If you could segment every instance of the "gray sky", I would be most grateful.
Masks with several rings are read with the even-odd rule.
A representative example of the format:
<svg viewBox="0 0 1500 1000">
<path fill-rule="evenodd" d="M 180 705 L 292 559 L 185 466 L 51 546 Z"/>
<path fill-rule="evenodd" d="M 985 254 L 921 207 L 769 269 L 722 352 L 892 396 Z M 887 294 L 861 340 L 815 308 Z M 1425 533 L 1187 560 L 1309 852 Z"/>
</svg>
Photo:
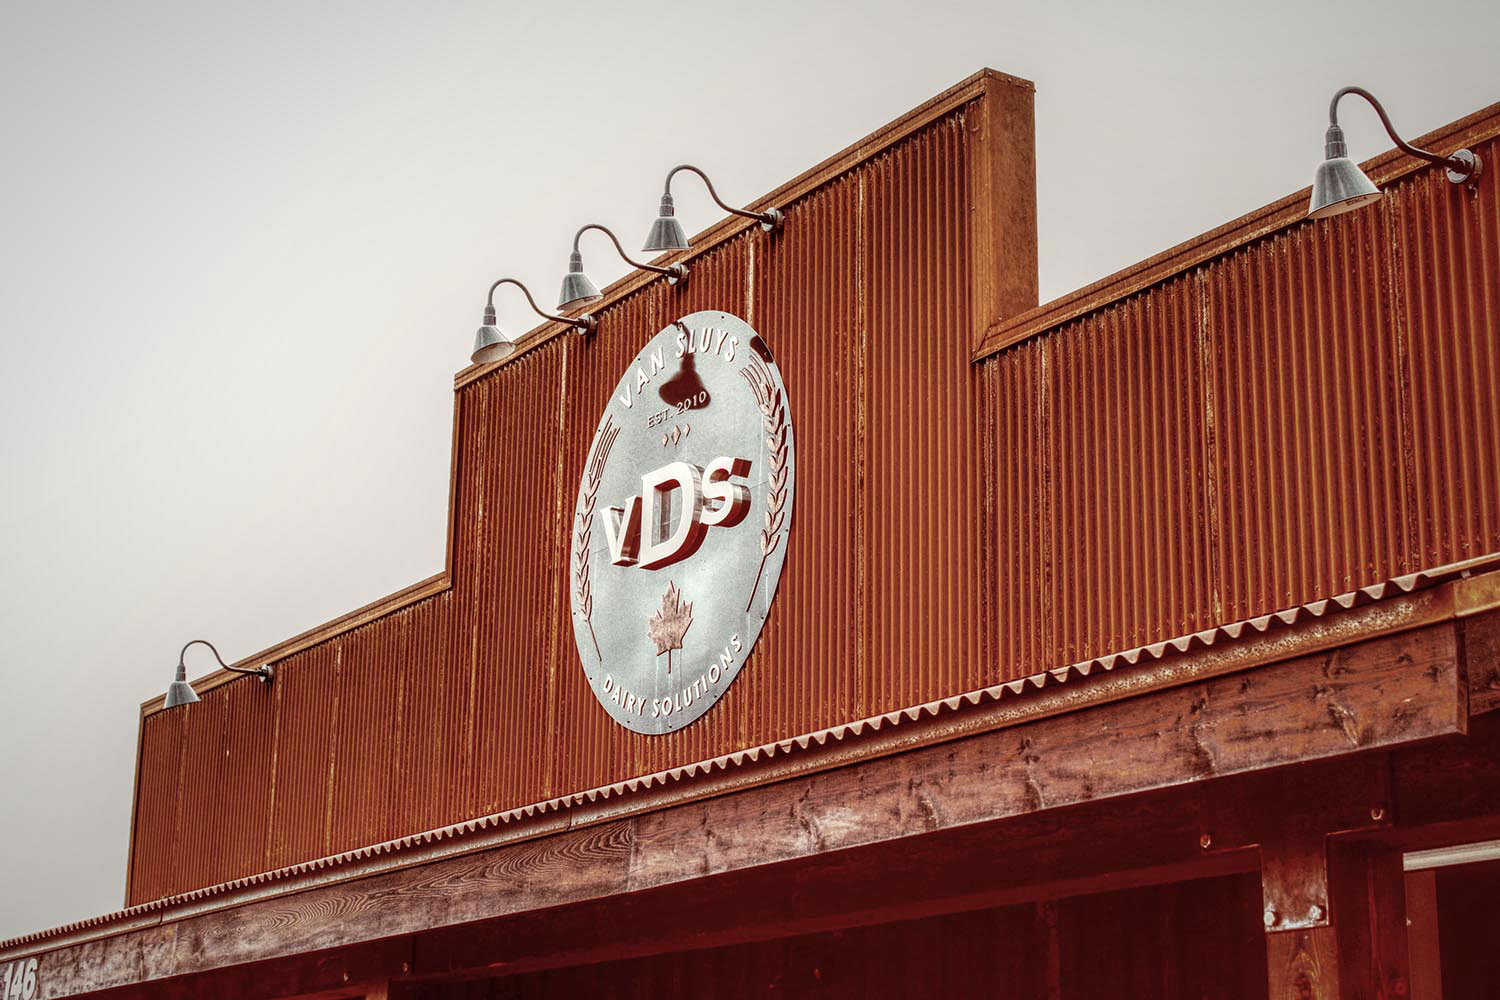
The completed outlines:
<svg viewBox="0 0 1500 1000">
<path fill-rule="evenodd" d="M 442 569 L 454 372 L 464 364 L 489 280 L 520 276 L 550 305 L 577 225 L 600 220 L 636 244 L 651 220 L 664 170 L 686 158 L 705 166 L 729 201 L 754 198 L 985 65 L 1037 82 L 1041 295 L 1051 299 L 1306 185 L 1320 157 L 1326 104 L 1336 86 L 1357 81 L 1383 97 L 1398 127 L 1415 136 L 1500 98 L 1494 55 L 1500 8 L 1490 0 L 1454 0 L 1438 10 L 1413 3 L 872 3 L 328 3 L 5 3 L 0 6 L 0 319 L 4 338 L 0 380 L 0 707 L 0 938 L 107 911 L 122 904 L 139 702 L 164 690 L 182 642 L 207 636 L 230 658 L 241 657 Z M 1372 112 L 1351 102 L 1343 117 L 1357 157 L 1388 148 Z M 677 207 L 691 233 L 720 217 L 699 188 L 683 185 Z M 624 270 L 600 244 L 587 256 L 600 285 Z M 533 325 L 508 295 L 500 319 L 515 334 Z"/>
</svg>

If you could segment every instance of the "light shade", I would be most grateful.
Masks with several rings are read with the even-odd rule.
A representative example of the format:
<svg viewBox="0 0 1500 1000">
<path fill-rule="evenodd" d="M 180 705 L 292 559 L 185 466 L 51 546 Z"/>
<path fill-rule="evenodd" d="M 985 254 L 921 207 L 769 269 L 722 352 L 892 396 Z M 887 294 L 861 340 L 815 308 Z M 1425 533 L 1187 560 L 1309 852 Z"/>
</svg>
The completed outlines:
<svg viewBox="0 0 1500 1000">
<path fill-rule="evenodd" d="M 196 702 L 200 700 L 191 686 L 186 680 L 177 680 L 170 685 L 165 695 L 165 708 L 172 708 L 177 706 Z"/>
<path fill-rule="evenodd" d="M 494 325 L 488 323 L 479 328 L 476 334 L 474 346 L 471 356 L 471 362 L 478 364 L 500 361 L 514 353 L 515 345 Z"/>
<path fill-rule="evenodd" d="M 200 700 L 186 678 L 185 663 L 180 656 L 173 683 L 169 687 L 165 696 L 164 707 L 169 708 L 196 702 Z"/>
<path fill-rule="evenodd" d="M 1308 218 L 1324 218 L 1353 210 L 1377 200 L 1381 197 L 1380 191 L 1354 162 L 1348 158 L 1342 130 L 1336 125 L 1330 125 L 1325 136 L 1325 159 L 1316 172 L 1308 212 Z"/>
<path fill-rule="evenodd" d="M 1314 180 L 1308 214 L 1308 218 L 1324 218 L 1353 210 L 1380 199 L 1380 191 L 1354 162 L 1346 157 L 1335 157 L 1324 161 L 1319 167 Z"/>
<path fill-rule="evenodd" d="M 670 194 L 664 194 L 660 202 L 659 215 L 653 223 L 642 249 L 648 252 L 673 251 L 690 249 L 691 246 L 681 225 L 676 218 L 673 200 Z"/>
<path fill-rule="evenodd" d="M 571 307 L 600 300 L 603 295 L 584 272 L 580 252 L 574 251 L 571 256 L 569 268 L 562 281 L 557 308 L 566 310 Z"/>
</svg>

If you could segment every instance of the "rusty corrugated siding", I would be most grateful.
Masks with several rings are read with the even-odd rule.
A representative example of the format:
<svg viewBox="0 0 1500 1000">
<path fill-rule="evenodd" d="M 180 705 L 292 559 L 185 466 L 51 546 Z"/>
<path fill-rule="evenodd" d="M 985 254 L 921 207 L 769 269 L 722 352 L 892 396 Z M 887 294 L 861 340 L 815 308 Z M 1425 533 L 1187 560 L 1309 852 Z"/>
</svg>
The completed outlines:
<svg viewBox="0 0 1500 1000">
<path fill-rule="evenodd" d="M 977 568 L 981 544 L 981 468 L 977 464 L 977 376 L 967 357 L 970 282 L 967 268 L 953 268 L 969 247 L 966 162 L 968 134 L 962 121 L 949 121 L 875 161 L 863 196 L 867 270 L 862 282 L 868 326 L 863 379 L 863 495 L 860 500 L 865 662 L 856 679 L 864 686 L 857 709 L 878 713 L 908 703 L 919 690 L 959 690 L 993 681 L 991 658 L 980 655 L 979 644 L 984 635 Z"/>
<path fill-rule="evenodd" d="M 272 800 L 268 863 L 272 868 L 326 852 L 331 769 L 337 764 L 333 754 L 338 707 L 339 672 L 343 639 L 313 647 L 280 665 L 272 696 L 276 701 L 277 729 L 271 791 Z M 218 701 L 216 688 L 187 714 L 196 714 L 198 707 Z"/>
<path fill-rule="evenodd" d="M 1398 186 L 1386 206 L 1397 244 L 1391 271 L 1392 296 L 1399 302 L 1404 363 L 1411 374 L 1404 418 L 1409 424 L 1415 515 L 1410 544 L 1419 562 L 1444 553 L 1467 554 L 1495 550 L 1500 534 L 1500 366 L 1500 202 L 1491 176 L 1475 198 L 1448 183 L 1440 170 L 1427 171 Z M 1477 150 L 1488 164 L 1496 164 L 1500 141 L 1492 141 Z"/>
<path fill-rule="evenodd" d="M 1057 334 L 1046 346 L 1046 457 L 1043 475 L 1050 528 L 1052 645 L 1047 658 L 1066 662 L 1202 629 L 1216 621 L 1210 596 L 1207 507 L 1204 483 L 1204 398 L 1197 333 L 1200 319 L 1191 282 L 1180 278 Z"/>
<path fill-rule="evenodd" d="M 788 229 L 771 254 L 761 253 L 755 258 L 753 302 L 747 316 L 773 347 L 784 379 L 798 441 L 797 470 L 799 497 L 824 499 L 800 501 L 792 522 L 791 551 L 781 578 L 770 626 L 763 632 L 750 664 L 728 693 L 733 698 L 740 681 L 753 679 L 755 698 L 735 697 L 736 724 L 722 739 L 744 740 L 778 718 L 787 732 L 796 732 L 828 712 L 855 713 L 864 687 L 865 647 L 858 634 L 864 618 L 856 554 L 863 534 L 855 519 L 861 500 L 851 481 L 864 470 L 863 430 L 858 414 L 864 357 L 868 350 L 868 324 L 861 313 L 862 290 L 867 279 L 865 227 L 861 215 L 863 176 L 847 176 L 832 183 L 790 209 Z M 778 687 L 774 679 L 798 672 L 797 662 L 824 666 L 804 673 L 803 683 Z M 820 275 L 820 280 L 803 280 L 802 275 Z"/>
<path fill-rule="evenodd" d="M 1212 473 L 1220 521 L 1218 590 L 1228 616 L 1253 615 L 1297 601 L 1312 600 L 1427 565 L 1411 553 L 1407 525 L 1414 500 L 1404 458 L 1399 329 L 1384 270 L 1391 256 L 1383 211 L 1366 211 L 1291 230 L 1204 268 L 1198 275 L 1211 361 L 1208 373 L 1217 405 L 1211 416 L 1216 452 Z"/>
<path fill-rule="evenodd" d="M 1199 630 L 1220 621 L 1212 600 L 1209 506 L 1203 469 L 1207 453 L 1198 305 L 1191 279 L 1176 279 L 1145 295 L 994 356 L 983 363 L 987 411 L 994 415 L 988 441 L 991 476 L 987 489 L 996 540 L 993 601 L 999 656 L 1008 675 L 1015 676 Z"/>
<path fill-rule="evenodd" d="M 559 413 L 569 345 L 564 339 L 534 352 L 466 390 L 462 406 L 477 411 L 478 434 L 464 443 L 463 479 L 474 476 L 475 505 L 467 510 L 466 529 L 456 562 L 460 657 L 468 665 L 452 707 L 461 723 L 449 730 L 449 737 L 466 741 L 466 796 L 448 800 L 447 815 L 476 815 L 495 809 L 522 788 L 544 792 L 550 785 L 550 754 L 538 751 L 549 739 L 558 660 L 554 621 L 568 615 L 568 604 L 558 602 L 558 576 L 567 576 L 566 548 L 562 534 L 559 484 L 564 468 L 561 451 L 565 435 L 577 432 L 564 426 Z"/>
<path fill-rule="evenodd" d="M 162 712 L 142 719 L 134 831 L 127 902 L 159 898 L 174 891 L 168 880 L 173 869 L 172 859 L 176 838 L 177 799 L 180 787 L 177 774 L 183 750 L 182 734 L 186 714 Z"/>
<path fill-rule="evenodd" d="M 987 488 L 999 545 L 992 600 L 1002 660 L 1030 672 L 1329 597 L 1388 578 L 1500 549 L 1500 199 L 1487 187 L 1477 197 L 1448 183 L 1439 170 L 1425 170 L 1393 184 L 1378 208 L 1291 227 L 983 360 L 993 475 Z"/>
<path fill-rule="evenodd" d="M 189 873 L 209 882 L 221 878 L 224 870 L 217 842 L 231 789 L 225 750 L 225 725 L 230 699 L 226 697 L 204 702 L 202 710 L 187 713 L 184 742 L 185 746 L 181 767 L 183 792 L 177 821 L 177 849 L 173 860 L 172 885 L 178 891 L 192 886 L 182 884 Z"/>
<path fill-rule="evenodd" d="M 399 716 L 407 673 L 400 659 L 403 614 L 355 630 L 342 639 L 333 743 L 329 844 L 334 851 L 346 849 L 348 845 L 371 843 L 388 836 L 398 770 L 393 764 L 401 758 L 392 749 L 400 743 Z"/>
<path fill-rule="evenodd" d="M 400 739 L 392 745 L 392 765 L 398 772 L 395 805 L 389 821 L 397 831 L 426 829 L 438 825 L 451 789 L 457 786 L 454 754 L 461 722 L 454 709 L 451 691 L 458 686 L 463 663 L 454 653 L 453 630 L 453 594 L 452 590 L 413 607 L 401 643 L 404 679 L 401 690 Z"/>
<path fill-rule="evenodd" d="M 220 877 L 231 877 L 248 867 L 267 866 L 267 840 L 270 818 L 270 794 L 275 703 L 258 681 L 250 684 L 230 685 L 223 699 L 225 703 L 221 812 L 214 813 L 211 826 L 199 832 L 207 840 L 196 848 L 218 859 Z M 195 888 L 190 882 L 185 888 Z"/>
<path fill-rule="evenodd" d="M 985 503 L 989 533 L 980 568 L 993 605 L 986 620 L 990 655 L 1002 673 L 1011 674 L 1018 664 L 1042 663 L 1051 647 L 1050 539 L 1044 429 L 1048 424 L 1044 349 L 1036 342 L 1018 346 L 1003 358 L 981 366 L 985 412 L 990 414 L 981 453 L 988 458 Z"/>
<path fill-rule="evenodd" d="M 1500 367 L 1496 344 L 1500 220 L 1492 187 L 1475 202 L 1426 171 L 1399 182 L 1380 209 L 1283 231 L 971 365 L 970 168 L 975 143 L 961 108 L 787 206 L 787 229 L 772 237 L 752 228 L 696 256 L 686 284 L 650 283 L 602 309 L 597 336 L 556 338 L 461 388 L 458 401 L 452 588 L 282 660 L 272 692 L 247 679 L 207 691 L 201 703 L 144 720 L 130 901 L 143 900 L 715 756 L 1353 589 L 1401 573 L 1500 548 Z M 763 334 L 783 366 L 799 443 L 799 502 L 779 594 L 753 658 L 717 707 L 698 723 L 665 737 L 642 737 L 613 724 L 595 702 L 578 665 L 568 620 L 567 539 L 579 472 L 605 398 L 639 345 L 669 320 L 704 307 L 741 313 Z"/>
<path fill-rule="evenodd" d="M 555 339 L 459 390 L 452 590 L 285 659 L 271 693 L 238 682 L 214 689 L 184 713 L 193 726 L 183 802 L 171 810 L 146 803 L 159 785 L 175 782 L 151 757 L 136 831 L 142 843 L 133 902 L 701 759 L 924 700 L 935 690 L 975 688 L 1006 676 L 978 653 L 988 631 L 972 624 L 985 610 L 979 577 L 949 570 L 976 559 L 984 526 L 955 512 L 982 508 L 982 471 L 970 456 L 981 433 L 971 347 L 968 176 L 973 143 L 962 108 L 787 206 L 787 226 L 773 237 L 754 227 L 694 257 L 690 279 L 676 287 L 654 282 L 600 310 L 596 337 Z M 572 647 L 565 542 L 581 469 L 595 423 L 623 367 L 647 337 L 679 315 L 710 307 L 744 315 L 770 343 L 786 373 L 806 494 L 793 523 L 792 548 L 770 623 L 736 684 L 702 722 L 666 737 L 642 737 L 611 723 L 589 691 Z M 271 717 L 271 757 L 205 763 L 209 730 L 224 742 L 223 704 L 256 699 Z M 257 820 L 259 854 L 216 851 L 213 822 L 190 817 L 234 788 L 236 814 Z M 155 829 L 187 821 L 170 883 L 156 877 L 163 860 L 145 850 Z M 181 747 L 154 723 L 151 754 Z"/>
</svg>

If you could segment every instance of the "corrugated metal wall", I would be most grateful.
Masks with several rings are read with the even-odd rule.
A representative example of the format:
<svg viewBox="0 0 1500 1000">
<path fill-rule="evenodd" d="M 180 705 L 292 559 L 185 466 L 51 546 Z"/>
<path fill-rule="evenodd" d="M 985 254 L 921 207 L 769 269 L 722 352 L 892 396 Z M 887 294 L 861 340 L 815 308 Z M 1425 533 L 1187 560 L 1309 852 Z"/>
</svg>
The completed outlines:
<svg viewBox="0 0 1500 1000">
<path fill-rule="evenodd" d="M 933 690 L 976 687 L 1000 676 L 977 650 L 987 630 L 972 625 L 983 612 L 981 581 L 952 569 L 976 562 L 983 525 L 955 512 L 981 507 L 982 469 L 972 458 L 980 433 L 971 346 L 968 179 L 974 135 L 962 107 L 789 204 L 784 231 L 770 237 L 754 227 L 693 258 L 691 279 L 675 287 L 656 281 L 600 310 L 596 336 L 557 338 L 460 389 L 452 589 L 280 661 L 273 691 L 237 681 L 208 691 L 196 706 L 149 716 L 145 724 L 130 901 L 145 900 L 661 769 L 923 699 Z M 666 737 L 648 737 L 618 727 L 599 708 L 578 665 L 569 622 L 565 533 L 591 434 L 622 369 L 649 336 L 680 315 L 710 307 L 744 315 L 773 347 L 787 383 L 798 434 L 801 491 L 788 560 L 770 623 L 736 684 L 703 721 Z M 232 852 L 220 840 L 230 824 L 237 830 Z"/>
<path fill-rule="evenodd" d="M 557 338 L 459 390 L 452 589 L 282 660 L 272 692 L 248 678 L 208 691 L 199 703 L 143 721 L 130 903 L 146 900 L 704 758 L 1351 589 L 1402 572 L 1500 548 L 1500 281 L 1500 203 L 1491 184 L 1473 201 L 1428 170 L 1397 183 L 1381 208 L 1284 231 L 972 365 L 969 171 L 976 141 L 962 107 L 790 204 L 784 233 L 745 232 L 694 258 L 691 280 L 676 288 L 655 281 L 602 310 L 597 336 Z M 768 626 L 740 678 L 702 721 L 663 738 L 637 735 L 611 722 L 590 694 L 571 641 L 564 533 L 590 437 L 611 387 L 640 344 L 673 318 L 710 307 L 745 315 L 778 355 L 797 428 L 799 492 L 787 563 Z"/>
<path fill-rule="evenodd" d="M 992 356 L 981 363 L 986 412 L 993 413 L 988 487 L 999 552 L 993 602 L 1002 668 L 1020 675 L 1346 592 L 1397 575 L 1500 549 L 1500 201 L 1490 183 L 1475 196 L 1446 182 L 1441 170 L 1425 170 L 1391 185 L 1381 206 L 1321 222 L 1296 225 Z M 1481 155 L 1500 154 L 1492 140 Z"/>
</svg>

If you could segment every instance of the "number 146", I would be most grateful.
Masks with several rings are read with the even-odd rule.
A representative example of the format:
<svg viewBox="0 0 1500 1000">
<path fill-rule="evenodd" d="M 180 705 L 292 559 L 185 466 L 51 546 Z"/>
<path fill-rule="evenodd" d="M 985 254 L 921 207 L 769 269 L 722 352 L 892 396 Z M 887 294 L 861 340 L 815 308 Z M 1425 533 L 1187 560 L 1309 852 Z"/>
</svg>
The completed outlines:
<svg viewBox="0 0 1500 1000">
<path fill-rule="evenodd" d="M 0 1000 L 32 1000 L 36 993 L 38 960 L 34 957 L 27 960 L 19 960 L 6 964 L 0 972 Z"/>
</svg>

